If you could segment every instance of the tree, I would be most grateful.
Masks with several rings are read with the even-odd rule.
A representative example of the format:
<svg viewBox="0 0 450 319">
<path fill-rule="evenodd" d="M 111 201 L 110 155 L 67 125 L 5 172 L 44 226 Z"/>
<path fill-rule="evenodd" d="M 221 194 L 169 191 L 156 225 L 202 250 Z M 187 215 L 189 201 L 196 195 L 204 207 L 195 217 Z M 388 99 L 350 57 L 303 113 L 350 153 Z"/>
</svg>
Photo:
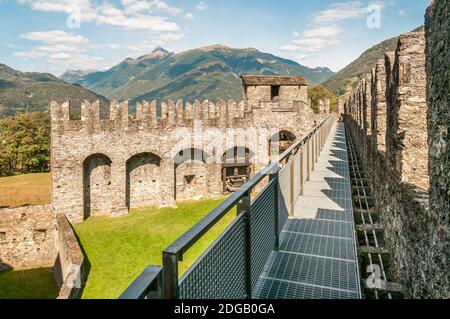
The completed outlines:
<svg viewBox="0 0 450 319">
<path fill-rule="evenodd" d="M 18 173 L 45 172 L 49 170 L 50 156 L 50 120 L 49 115 L 37 112 L 21 114 L 6 118 L 0 120 L 0 175 L 9 176 Z"/>
<path fill-rule="evenodd" d="M 308 89 L 308 96 L 310 97 L 311 101 L 311 107 L 315 113 L 319 113 L 319 101 L 322 100 L 329 99 L 330 101 L 330 112 L 335 112 L 337 113 L 339 108 L 338 105 L 338 97 L 337 97 L 322 85 L 317 85 Z"/>
</svg>

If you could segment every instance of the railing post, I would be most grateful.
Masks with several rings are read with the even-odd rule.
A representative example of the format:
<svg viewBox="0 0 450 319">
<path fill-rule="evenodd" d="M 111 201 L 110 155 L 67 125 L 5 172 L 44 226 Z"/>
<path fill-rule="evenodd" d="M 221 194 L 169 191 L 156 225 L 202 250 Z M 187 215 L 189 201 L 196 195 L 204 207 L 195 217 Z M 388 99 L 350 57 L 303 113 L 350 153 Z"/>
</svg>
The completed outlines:
<svg viewBox="0 0 450 319">
<path fill-rule="evenodd" d="M 315 154 L 315 146 L 314 142 L 315 132 L 314 130 L 313 135 L 312 133 L 310 140 L 311 138 L 311 172 L 314 168 L 314 164 Z"/>
<path fill-rule="evenodd" d="M 322 127 L 323 129 L 322 125 L 319 129 L 319 148 L 321 152 L 322 150 L 322 144 L 323 132 Z"/>
<path fill-rule="evenodd" d="M 294 183 L 295 185 L 295 170 L 294 163 L 295 165 L 294 156 L 294 152 L 292 152 L 290 160 L 291 164 L 290 171 L 290 203 L 289 216 L 291 217 L 295 214 L 293 214 L 295 202 L 295 196 L 294 192 L 295 188 Z"/>
<path fill-rule="evenodd" d="M 179 295 L 178 294 L 178 257 L 176 254 L 164 251 L 163 254 L 163 265 L 164 287 L 164 299 L 177 299 Z"/>
<path fill-rule="evenodd" d="M 300 160 L 300 179 L 299 190 L 301 197 L 303 194 L 303 184 L 304 174 L 303 169 L 304 165 L 303 161 L 304 157 L 304 143 L 301 147 Z"/>
<path fill-rule="evenodd" d="M 278 252 L 279 248 L 279 226 L 280 228 L 279 221 L 279 187 L 280 189 L 279 180 L 279 166 L 277 166 L 275 172 L 271 172 L 269 175 L 269 181 L 273 181 L 275 189 L 274 197 L 275 215 L 274 213 L 275 237 L 275 242 L 273 250 Z"/>
<path fill-rule="evenodd" d="M 310 162 L 310 139 L 308 139 L 306 143 L 306 150 L 307 154 L 306 163 L 307 168 L 306 177 L 306 181 L 309 181 L 310 179 L 310 169 L 311 171 Z"/>
<path fill-rule="evenodd" d="M 318 162 L 319 154 L 319 128 L 316 132 L 315 138 L 316 142 L 316 156 L 315 160 L 316 164 Z"/>
<path fill-rule="evenodd" d="M 320 129 L 320 153 L 323 149 L 323 138 L 324 136 L 323 125 Z"/>
<path fill-rule="evenodd" d="M 238 208 L 243 215 L 244 221 L 244 284 L 246 296 L 247 299 L 251 299 L 252 295 L 251 269 L 251 208 L 251 197 L 250 199 L 251 189 L 245 193 L 242 199 L 242 203 Z"/>
</svg>

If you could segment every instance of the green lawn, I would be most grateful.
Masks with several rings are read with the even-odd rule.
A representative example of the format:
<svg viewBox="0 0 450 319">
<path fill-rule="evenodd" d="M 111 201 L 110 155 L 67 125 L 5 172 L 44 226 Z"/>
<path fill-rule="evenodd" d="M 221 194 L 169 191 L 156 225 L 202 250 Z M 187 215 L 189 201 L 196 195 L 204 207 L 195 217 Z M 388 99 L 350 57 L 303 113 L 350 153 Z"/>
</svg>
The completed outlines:
<svg viewBox="0 0 450 319">
<path fill-rule="evenodd" d="M 162 250 L 170 244 L 219 204 L 223 199 L 180 203 L 177 208 L 166 208 L 162 209 L 150 208 L 134 210 L 127 216 L 118 218 L 100 217 L 93 217 L 82 223 L 74 226 L 83 248 L 89 260 L 90 266 L 90 272 L 82 298 L 117 298 L 140 273 L 150 264 L 161 265 L 162 259 Z M 237 216 L 234 209 L 202 238 L 186 255 L 183 263 L 180 263 L 180 273 L 186 271 L 189 265 L 193 263 L 208 246 L 226 227 Z"/>
<path fill-rule="evenodd" d="M 59 290 L 56 283 L 52 269 L 43 268 L 43 269 L 20 270 L 12 271 L 0 272 L 0 299 L 55 299 L 58 295 Z"/>
<path fill-rule="evenodd" d="M 0 177 L 0 207 L 6 206 L 7 207 L 16 207 L 24 205 L 37 205 L 50 204 L 51 200 L 51 177 L 50 173 L 38 173 L 34 174 L 30 174 L 7 177 Z"/>
</svg>

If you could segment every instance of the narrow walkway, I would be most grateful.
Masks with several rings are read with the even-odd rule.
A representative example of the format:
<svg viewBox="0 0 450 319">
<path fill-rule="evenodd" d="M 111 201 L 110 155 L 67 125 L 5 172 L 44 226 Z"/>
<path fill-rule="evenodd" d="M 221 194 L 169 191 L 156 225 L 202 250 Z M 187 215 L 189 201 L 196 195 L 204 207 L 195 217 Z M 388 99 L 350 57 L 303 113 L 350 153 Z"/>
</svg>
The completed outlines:
<svg viewBox="0 0 450 319">
<path fill-rule="evenodd" d="M 295 206 L 295 218 L 289 219 L 284 228 L 280 237 L 280 248 L 278 252 L 272 253 L 257 284 L 254 295 L 255 299 L 355 299 L 361 297 L 357 259 L 349 168 L 344 123 L 337 123 L 333 128 L 329 136 L 311 175 L 309 181 L 304 184 L 304 195 L 299 197 Z"/>
</svg>

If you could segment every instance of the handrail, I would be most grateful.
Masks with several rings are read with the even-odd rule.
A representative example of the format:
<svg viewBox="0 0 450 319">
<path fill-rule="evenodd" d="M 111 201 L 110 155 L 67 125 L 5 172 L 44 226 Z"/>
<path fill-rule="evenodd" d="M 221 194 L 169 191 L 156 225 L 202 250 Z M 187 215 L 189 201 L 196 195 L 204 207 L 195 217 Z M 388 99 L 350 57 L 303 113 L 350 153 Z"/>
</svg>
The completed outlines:
<svg viewBox="0 0 450 319">
<path fill-rule="evenodd" d="M 162 298 L 162 267 L 152 266 L 148 266 L 133 282 L 122 294 L 118 299 L 140 299 L 152 297 L 154 299 Z"/>
<path fill-rule="evenodd" d="M 194 245 L 196 241 L 200 238 L 209 230 L 224 216 L 241 200 L 244 195 L 250 191 L 263 179 L 268 175 L 275 174 L 279 169 L 279 164 L 291 154 L 296 149 L 302 145 L 333 115 L 330 115 L 324 119 L 317 125 L 296 142 L 282 154 L 278 160 L 271 163 L 260 171 L 223 202 L 215 208 L 206 216 L 185 233 L 176 240 L 163 251 L 166 253 L 176 255 L 178 260 L 182 262 L 183 254 Z"/>
<path fill-rule="evenodd" d="M 252 191 L 265 177 L 269 176 L 270 180 L 278 182 L 281 166 L 285 164 L 298 153 L 300 147 L 307 145 L 306 153 L 307 161 L 307 178 L 309 178 L 309 171 L 314 168 L 314 161 L 316 161 L 326 137 L 320 129 L 335 115 L 330 114 L 300 138 L 274 161 L 265 167 L 235 192 L 176 240 L 163 251 L 163 267 L 149 266 L 143 272 L 119 298 L 124 299 L 155 298 L 178 298 L 178 262 L 183 260 L 183 254 L 189 249 L 222 218 L 238 204 L 238 215 L 244 218 L 246 231 L 245 238 L 246 249 L 245 254 L 245 287 L 247 299 L 251 297 L 251 264 L 250 260 L 251 256 L 250 240 L 251 232 L 250 228 L 251 208 L 251 201 L 250 196 Z M 278 225 L 278 212 L 275 216 L 276 239 L 274 249 L 278 249 L 279 234 Z M 276 202 L 278 202 L 278 192 L 276 194 Z M 294 182 L 291 178 L 291 188 Z"/>
</svg>

